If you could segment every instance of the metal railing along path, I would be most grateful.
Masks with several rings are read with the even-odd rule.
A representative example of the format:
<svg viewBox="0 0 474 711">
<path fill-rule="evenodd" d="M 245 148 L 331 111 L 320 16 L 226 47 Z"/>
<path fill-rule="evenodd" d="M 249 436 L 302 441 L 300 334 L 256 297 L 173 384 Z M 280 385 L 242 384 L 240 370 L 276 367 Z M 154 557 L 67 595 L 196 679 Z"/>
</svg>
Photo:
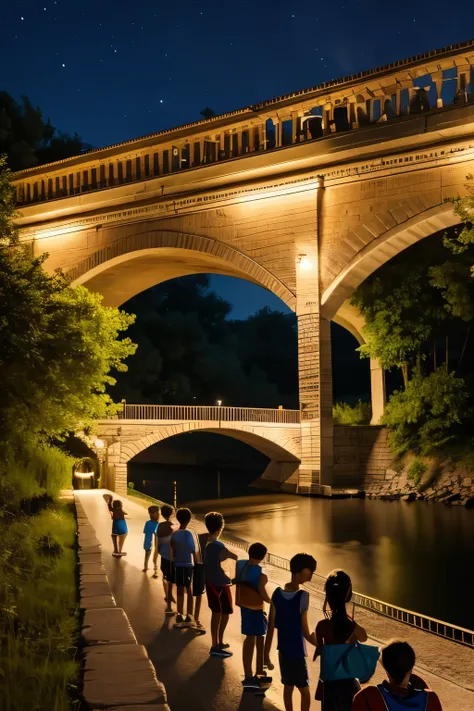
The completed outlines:
<svg viewBox="0 0 474 711">
<path fill-rule="evenodd" d="M 174 405 L 124 404 L 123 410 L 118 415 L 119 419 L 136 420 L 190 421 L 242 422 L 259 422 L 281 424 L 298 424 L 300 420 L 300 410 L 293 410 L 266 408 L 254 408 L 219 406 Z"/>
<path fill-rule="evenodd" d="M 354 591 L 352 601 L 354 605 L 418 629 L 422 631 L 442 637 L 450 641 L 461 644 L 474 649 L 474 631 L 412 611 L 400 607 Z M 290 562 L 287 558 L 268 552 L 265 559 L 265 564 L 290 571 Z M 325 577 L 315 573 L 312 582 L 304 586 L 307 590 L 324 596 Z M 222 536 L 221 540 L 231 546 L 247 552 L 251 544 L 243 540 L 231 537 Z M 134 490 L 132 495 L 161 505 L 162 502 Z"/>
</svg>

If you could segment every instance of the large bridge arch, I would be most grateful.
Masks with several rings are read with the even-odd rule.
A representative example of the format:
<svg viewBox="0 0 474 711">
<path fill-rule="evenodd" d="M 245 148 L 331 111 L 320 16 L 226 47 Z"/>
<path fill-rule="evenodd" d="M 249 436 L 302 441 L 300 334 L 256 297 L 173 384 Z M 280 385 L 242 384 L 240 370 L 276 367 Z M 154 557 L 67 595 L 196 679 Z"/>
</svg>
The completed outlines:
<svg viewBox="0 0 474 711">
<path fill-rule="evenodd" d="M 199 273 L 216 273 L 245 279 L 265 288 L 275 294 L 293 311 L 296 307 L 296 295 L 285 284 L 252 258 L 228 244 L 215 239 L 178 231 L 164 230 L 149 230 L 121 238 L 94 253 L 67 272 L 73 285 L 85 284 L 90 290 L 103 294 L 105 305 L 119 306 L 138 293 L 158 283 L 182 276 Z"/>
<path fill-rule="evenodd" d="M 107 466 L 114 469 L 113 480 L 107 483 L 118 493 L 124 495 L 127 490 L 127 466 L 131 459 L 149 447 L 172 437 L 193 432 L 207 432 L 231 437 L 252 446 L 271 460 L 266 470 L 273 480 L 286 480 L 297 471 L 301 461 L 301 427 L 297 424 L 278 424 L 250 422 L 223 422 L 221 428 L 214 422 L 201 421 L 171 422 L 151 422 L 119 420 L 116 424 L 109 420 L 97 422 L 97 434 L 107 445 Z M 117 435 L 117 424 L 121 434 Z"/>
<path fill-rule="evenodd" d="M 321 298 L 321 309 L 325 318 L 332 320 L 357 287 L 370 275 L 389 260 L 413 244 L 444 229 L 459 224 L 459 218 L 454 214 L 453 205 L 449 202 L 443 202 L 401 221 L 389 229 L 381 231 L 376 237 L 371 239 L 363 248 L 359 250 L 339 272 L 332 282 L 324 291 Z M 393 213 L 388 211 L 386 215 L 378 218 L 379 228 L 382 224 L 381 217 L 387 225 L 395 221 Z M 372 235 L 375 228 L 372 223 L 366 226 L 367 233 Z M 406 217 L 406 213 L 403 209 L 404 203 L 400 203 L 400 210 Z"/>
</svg>

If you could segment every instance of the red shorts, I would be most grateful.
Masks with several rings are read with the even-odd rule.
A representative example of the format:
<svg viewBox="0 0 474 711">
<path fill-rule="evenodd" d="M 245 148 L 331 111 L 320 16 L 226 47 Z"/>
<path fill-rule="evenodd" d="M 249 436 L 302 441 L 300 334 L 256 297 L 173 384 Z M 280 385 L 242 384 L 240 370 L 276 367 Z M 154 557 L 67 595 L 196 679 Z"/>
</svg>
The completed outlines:
<svg viewBox="0 0 474 711">
<path fill-rule="evenodd" d="M 233 614 L 233 609 L 232 598 L 230 585 L 222 586 L 215 586 L 209 583 L 206 583 L 206 590 L 209 608 L 213 612 L 224 614 Z"/>
</svg>

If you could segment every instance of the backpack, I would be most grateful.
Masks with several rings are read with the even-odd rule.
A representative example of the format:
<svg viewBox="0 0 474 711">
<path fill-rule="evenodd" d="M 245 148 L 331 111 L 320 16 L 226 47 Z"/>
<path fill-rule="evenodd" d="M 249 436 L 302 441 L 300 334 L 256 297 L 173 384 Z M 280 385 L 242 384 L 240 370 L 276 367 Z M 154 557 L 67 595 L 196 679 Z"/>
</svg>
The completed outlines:
<svg viewBox="0 0 474 711">
<path fill-rule="evenodd" d="M 232 582 L 236 585 L 235 604 L 238 606 L 256 610 L 260 610 L 264 609 L 264 603 L 257 589 L 246 580 L 246 574 L 249 563 L 245 563 L 238 577 L 236 576 Z"/>
<path fill-rule="evenodd" d="M 424 690 L 415 690 L 407 696 L 403 697 L 394 694 L 381 683 L 377 688 L 381 695 L 387 711 L 426 711 L 428 704 L 428 693 Z"/>
</svg>

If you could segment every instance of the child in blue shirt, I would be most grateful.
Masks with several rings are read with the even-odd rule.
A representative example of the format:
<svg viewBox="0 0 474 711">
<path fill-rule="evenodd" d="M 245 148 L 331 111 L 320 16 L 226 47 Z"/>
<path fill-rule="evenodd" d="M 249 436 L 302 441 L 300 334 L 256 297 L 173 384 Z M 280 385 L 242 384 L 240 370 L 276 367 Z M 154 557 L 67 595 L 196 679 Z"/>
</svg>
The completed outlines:
<svg viewBox="0 0 474 711">
<path fill-rule="evenodd" d="M 148 571 L 148 565 L 153 545 L 154 536 L 157 532 L 159 516 L 159 506 L 153 505 L 148 507 L 149 519 L 145 524 L 143 532 L 144 534 L 144 542 L 143 546 L 145 551 L 144 567 L 143 572 Z"/>
<path fill-rule="evenodd" d="M 267 549 L 262 543 L 254 543 L 249 547 L 247 560 L 238 560 L 236 564 L 236 575 L 235 579 L 236 589 L 235 604 L 241 607 L 241 630 L 245 638 L 243 645 L 244 688 L 261 688 L 262 684 L 267 685 L 271 683 L 271 679 L 264 675 L 264 645 L 267 628 L 267 617 L 265 611 L 265 602 L 271 602 L 265 587 L 269 577 L 262 572 L 261 564 L 267 554 Z M 256 675 L 253 674 L 253 659 L 256 646 Z"/>
<path fill-rule="evenodd" d="M 305 640 L 316 646 L 317 642 L 315 633 L 310 634 L 308 622 L 309 592 L 300 589 L 300 585 L 310 581 L 317 565 L 316 560 L 310 555 L 301 553 L 294 556 L 290 561 L 291 581 L 282 588 L 278 588 L 273 592 L 265 648 L 265 661 L 268 668 L 273 668 L 270 658 L 270 653 L 275 626 L 278 631 L 278 646 L 281 681 L 284 686 L 284 705 L 286 711 L 292 711 L 293 707 L 292 698 L 295 685 L 301 693 L 301 711 L 309 711 L 311 702 L 308 673 L 307 669 Z"/>
</svg>

